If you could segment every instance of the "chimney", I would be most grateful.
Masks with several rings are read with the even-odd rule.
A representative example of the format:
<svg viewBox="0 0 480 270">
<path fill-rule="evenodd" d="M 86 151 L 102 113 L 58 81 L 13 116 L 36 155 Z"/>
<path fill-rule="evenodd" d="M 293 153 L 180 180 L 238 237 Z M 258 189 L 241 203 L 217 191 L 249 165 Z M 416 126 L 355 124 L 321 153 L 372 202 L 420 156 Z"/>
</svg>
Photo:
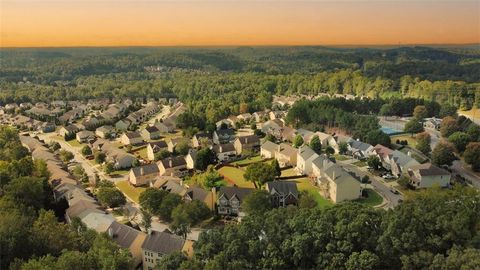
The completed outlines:
<svg viewBox="0 0 480 270">
<path fill-rule="evenodd" d="M 150 228 L 147 229 L 147 234 L 150 235 L 152 235 L 152 229 Z"/>
<path fill-rule="evenodd" d="M 108 228 L 108 233 L 109 237 L 113 238 L 113 230 L 110 226 L 110 228 Z"/>
<path fill-rule="evenodd" d="M 411 151 L 408 151 L 407 154 L 407 156 L 411 157 Z"/>
<path fill-rule="evenodd" d="M 173 162 L 171 157 L 169 160 L 169 167 L 173 167 Z"/>
</svg>

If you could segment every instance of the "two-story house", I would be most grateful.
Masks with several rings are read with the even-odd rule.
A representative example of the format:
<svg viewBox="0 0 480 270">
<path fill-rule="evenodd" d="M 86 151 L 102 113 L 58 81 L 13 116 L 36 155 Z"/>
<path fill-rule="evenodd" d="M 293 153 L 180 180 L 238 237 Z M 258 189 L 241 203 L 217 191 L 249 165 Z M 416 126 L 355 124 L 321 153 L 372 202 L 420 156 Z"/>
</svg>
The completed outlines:
<svg viewBox="0 0 480 270">
<path fill-rule="evenodd" d="M 298 193 L 297 186 L 295 182 L 283 181 L 273 181 L 271 182 L 267 182 L 266 189 L 270 193 L 274 207 L 285 207 L 289 205 L 296 205 L 298 202 Z"/>
<path fill-rule="evenodd" d="M 249 135 L 245 136 L 237 137 L 234 143 L 234 146 L 238 155 L 242 155 L 240 154 L 247 152 L 245 151 L 252 152 L 258 152 L 260 147 L 260 140 L 258 136 L 254 135 Z"/>
<path fill-rule="evenodd" d="M 151 164 L 135 167 L 130 170 L 129 175 L 129 181 L 132 185 L 137 186 L 142 186 L 147 185 L 152 181 L 153 181 L 159 176 L 160 172 L 159 168 L 158 168 L 157 164 L 153 163 L 154 164 Z"/>
<path fill-rule="evenodd" d="M 231 142 L 226 144 L 221 144 L 215 145 L 212 147 L 212 151 L 216 154 L 217 160 L 220 162 L 226 162 L 230 161 L 236 157 L 236 151 L 234 146 Z"/>
<path fill-rule="evenodd" d="M 168 146 L 166 142 L 164 141 L 155 141 L 157 142 L 152 142 L 148 143 L 147 148 L 147 158 L 152 161 L 156 160 L 155 159 L 155 154 L 163 150 L 169 151 L 168 150 Z"/>
<path fill-rule="evenodd" d="M 244 198 L 255 190 L 252 188 L 245 188 L 235 187 L 221 186 L 218 193 L 217 204 L 217 211 L 219 215 L 233 215 L 237 216 L 242 214 L 242 210 L 241 205 Z"/>
</svg>

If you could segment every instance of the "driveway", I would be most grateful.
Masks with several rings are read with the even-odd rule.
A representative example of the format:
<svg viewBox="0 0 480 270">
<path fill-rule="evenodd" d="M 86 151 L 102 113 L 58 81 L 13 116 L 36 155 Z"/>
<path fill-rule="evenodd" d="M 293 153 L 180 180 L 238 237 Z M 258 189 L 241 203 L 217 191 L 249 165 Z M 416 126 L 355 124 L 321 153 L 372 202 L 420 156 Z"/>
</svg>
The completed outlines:
<svg viewBox="0 0 480 270">
<path fill-rule="evenodd" d="M 465 166 L 463 162 L 459 160 L 455 160 L 451 166 L 453 174 L 458 174 L 462 176 L 466 179 L 470 181 L 475 188 L 480 190 L 480 177 L 469 169 L 464 167 Z"/>
<path fill-rule="evenodd" d="M 404 197 L 400 194 L 395 194 L 390 191 L 392 189 L 392 185 L 384 181 L 384 179 L 380 177 L 374 175 L 370 173 L 367 169 L 363 169 L 351 164 L 348 160 L 344 161 L 337 161 L 337 165 L 338 164 L 348 171 L 353 173 L 359 177 L 363 177 L 363 176 L 367 175 L 371 181 L 371 185 L 387 202 L 383 206 L 384 209 L 392 208 L 398 205 L 400 199 Z"/>
</svg>

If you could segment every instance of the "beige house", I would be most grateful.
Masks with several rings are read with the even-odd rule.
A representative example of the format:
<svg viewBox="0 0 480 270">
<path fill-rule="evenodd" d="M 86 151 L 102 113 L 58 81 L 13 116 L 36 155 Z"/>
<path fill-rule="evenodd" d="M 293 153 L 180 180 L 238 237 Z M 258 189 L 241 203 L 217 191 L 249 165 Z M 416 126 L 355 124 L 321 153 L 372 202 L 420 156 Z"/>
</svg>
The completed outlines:
<svg viewBox="0 0 480 270">
<path fill-rule="evenodd" d="M 234 146 L 232 143 L 214 145 L 211 150 L 216 154 L 218 162 L 226 162 L 231 160 L 236 157 L 236 151 Z"/>
<path fill-rule="evenodd" d="M 279 163 L 280 167 L 295 166 L 296 166 L 297 162 L 298 149 L 297 151 L 297 149 L 290 145 L 285 143 L 281 143 L 278 147 L 275 153 L 275 157 Z"/>
<path fill-rule="evenodd" d="M 121 247 L 129 250 L 131 255 L 134 260 L 134 266 L 136 270 L 142 263 L 143 256 L 142 255 L 142 245 L 146 238 L 146 234 L 133 228 L 115 221 L 110 226 L 107 231 L 108 236 Z"/>
<path fill-rule="evenodd" d="M 422 164 L 410 167 L 408 170 L 408 173 L 411 179 L 410 183 L 413 187 L 417 189 L 424 188 L 429 188 L 435 186 L 443 187 L 447 187 L 450 185 L 451 175 L 449 172 L 434 165 L 430 163 L 425 163 L 427 164 Z"/>
<path fill-rule="evenodd" d="M 194 169 L 195 167 L 196 158 L 197 150 L 193 149 L 189 149 L 189 151 L 187 155 L 185 156 L 186 166 L 189 169 Z"/>
<path fill-rule="evenodd" d="M 175 176 L 179 177 L 183 176 L 188 172 L 187 165 L 185 158 L 182 156 L 179 156 L 175 157 L 169 157 L 161 160 L 157 162 L 157 163 L 159 170 L 161 176 Z"/>
<path fill-rule="evenodd" d="M 158 166 L 154 163 L 150 164 L 132 168 L 129 173 L 129 181 L 132 185 L 137 186 L 142 186 L 147 185 L 152 181 L 153 181 L 158 177 L 160 172 Z"/>
<path fill-rule="evenodd" d="M 141 131 L 141 136 L 142 136 L 144 140 L 153 140 L 157 139 L 161 137 L 160 132 L 160 130 L 155 126 L 147 126 L 146 128 Z"/>
<path fill-rule="evenodd" d="M 260 153 L 261 157 L 266 158 L 275 158 L 275 154 L 278 149 L 279 145 L 270 141 L 266 140 L 261 146 L 260 149 Z"/>
<path fill-rule="evenodd" d="M 305 175 L 311 175 L 313 171 L 312 165 L 312 161 L 318 157 L 319 155 L 314 152 L 310 147 L 306 146 L 303 146 L 298 149 L 297 156 L 297 161 L 296 168 L 299 173 Z"/>
<path fill-rule="evenodd" d="M 185 143 L 189 144 L 189 140 L 186 138 L 181 137 L 179 138 L 173 138 L 167 143 L 168 147 L 168 151 L 173 153 L 175 150 L 177 145 L 181 143 Z"/>
<path fill-rule="evenodd" d="M 168 146 L 166 142 L 164 141 L 158 141 L 156 142 L 152 142 L 148 143 L 147 148 L 147 156 L 148 160 L 153 161 L 155 160 L 155 154 L 163 150 L 167 150 L 168 152 Z"/>
<path fill-rule="evenodd" d="M 259 150 L 260 146 L 260 142 L 259 138 L 255 135 L 249 135 L 247 136 L 237 137 L 234 143 L 234 145 L 237 155 L 239 155 L 245 152 L 246 151 L 250 151 L 255 152 Z"/>
<path fill-rule="evenodd" d="M 162 133 L 168 133 L 173 132 L 175 127 L 171 123 L 167 122 L 157 122 L 153 125 Z"/>
<path fill-rule="evenodd" d="M 143 143 L 143 140 L 141 136 L 138 132 L 127 132 L 122 135 L 120 139 L 121 139 L 121 143 L 124 145 L 135 145 Z"/>
<path fill-rule="evenodd" d="M 95 135 L 99 137 L 100 138 L 105 139 L 109 137 L 114 132 L 114 128 L 111 126 L 107 125 L 99 127 L 95 131 Z"/>
<path fill-rule="evenodd" d="M 172 253 L 182 251 L 186 241 L 182 238 L 176 235 L 164 232 L 150 230 L 142 246 L 142 252 L 143 270 L 153 270 L 156 266 L 161 257 L 168 255 Z"/>
<path fill-rule="evenodd" d="M 205 203 L 210 210 L 214 210 L 215 202 L 215 200 L 213 192 L 209 191 L 197 186 L 192 186 L 188 188 L 183 196 L 183 200 L 187 203 L 194 201 L 192 200 L 197 200 Z"/>
<path fill-rule="evenodd" d="M 91 140 L 95 140 L 95 134 L 91 131 L 84 130 L 77 133 L 76 134 L 76 140 L 80 143 L 85 143 Z"/>
<path fill-rule="evenodd" d="M 211 134 L 203 133 L 196 133 L 192 138 L 192 146 L 195 148 L 199 148 L 202 146 L 208 145 L 212 145 L 213 143 L 212 139 L 210 135 Z"/>
</svg>

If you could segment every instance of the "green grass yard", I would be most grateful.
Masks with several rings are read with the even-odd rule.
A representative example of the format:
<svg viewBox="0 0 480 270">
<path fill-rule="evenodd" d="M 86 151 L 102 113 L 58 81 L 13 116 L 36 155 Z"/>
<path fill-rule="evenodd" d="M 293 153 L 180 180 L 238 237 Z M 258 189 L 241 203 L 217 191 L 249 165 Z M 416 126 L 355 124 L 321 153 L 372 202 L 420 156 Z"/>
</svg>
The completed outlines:
<svg viewBox="0 0 480 270">
<path fill-rule="evenodd" d="M 290 168 L 282 170 L 281 175 L 281 177 L 287 177 L 294 176 L 298 175 L 298 174 L 295 169 L 296 168 Z"/>
<path fill-rule="evenodd" d="M 373 190 L 371 189 L 366 189 L 367 195 L 368 193 L 368 198 L 362 198 L 354 201 L 356 202 L 367 205 L 371 206 L 375 206 L 380 205 L 383 201 L 383 197 Z"/>
<path fill-rule="evenodd" d="M 315 200 L 320 208 L 323 208 L 328 207 L 333 205 L 333 203 L 329 200 L 320 195 L 318 188 L 313 185 L 308 178 L 300 178 L 302 179 L 293 180 L 297 183 L 297 187 L 299 191 L 306 191 L 312 195 L 312 196 Z"/>
<path fill-rule="evenodd" d="M 358 167 L 363 167 L 367 166 L 367 163 L 364 161 L 357 161 L 353 163 L 352 164 Z"/>
<path fill-rule="evenodd" d="M 136 156 L 140 156 L 139 157 L 145 160 L 148 160 L 147 152 L 147 148 L 146 147 L 142 147 L 142 148 L 137 149 L 131 152 Z"/>
<path fill-rule="evenodd" d="M 334 157 L 337 161 L 342 161 L 350 159 L 344 155 L 339 154 L 335 154 Z"/>
<path fill-rule="evenodd" d="M 243 176 L 244 175 L 244 171 L 238 168 L 230 167 L 225 166 L 219 169 L 219 173 L 228 179 L 227 181 L 228 185 L 232 185 L 234 184 L 230 182 L 234 182 L 237 186 L 241 187 L 254 188 L 254 187 L 253 183 L 246 181 Z"/>
<path fill-rule="evenodd" d="M 139 203 L 139 195 L 147 188 L 141 187 L 135 187 L 131 185 L 130 185 L 128 180 L 124 180 L 126 181 L 121 181 L 116 183 L 117 188 L 121 190 L 125 195 L 136 203 Z"/>
<path fill-rule="evenodd" d="M 262 161 L 264 159 L 261 156 L 257 155 L 258 156 L 255 156 L 247 158 L 237 161 L 236 161 L 231 164 L 236 165 L 245 165 L 253 163 Z"/>
<path fill-rule="evenodd" d="M 75 139 L 73 139 L 66 142 L 71 145 L 73 147 L 81 148 L 85 145 L 80 143 Z"/>
<path fill-rule="evenodd" d="M 404 134 L 400 135 L 395 135 L 390 137 L 391 139 L 391 143 L 395 145 L 397 140 L 403 141 L 401 140 L 405 140 L 407 141 L 409 146 L 414 147 L 416 146 L 416 140 L 414 135 L 413 137 L 409 134 Z"/>
</svg>

